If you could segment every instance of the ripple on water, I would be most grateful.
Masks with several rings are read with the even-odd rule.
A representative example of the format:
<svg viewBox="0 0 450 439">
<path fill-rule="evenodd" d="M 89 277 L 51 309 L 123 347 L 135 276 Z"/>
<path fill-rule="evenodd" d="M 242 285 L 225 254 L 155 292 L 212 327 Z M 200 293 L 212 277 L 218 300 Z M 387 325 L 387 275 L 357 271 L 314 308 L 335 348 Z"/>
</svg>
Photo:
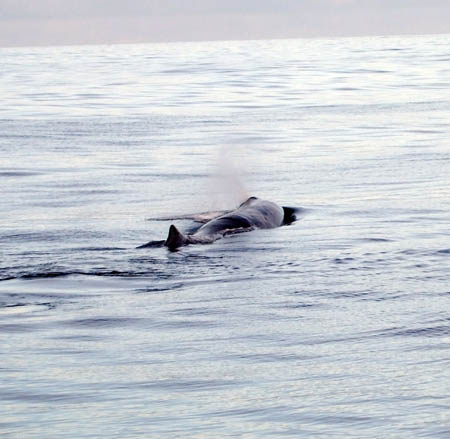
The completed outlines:
<svg viewBox="0 0 450 439">
<path fill-rule="evenodd" d="M 72 392 L 68 393 L 62 392 L 47 393 L 41 392 L 24 391 L 16 389 L 10 391 L 6 390 L 2 390 L 2 400 L 7 401 L 23 402 L 35 404 L 43 404 L 45 405 L 50 403 L 69 404 L 75 404 L 86 403 L 90 401 L 99 401 L 103 399 L 96 393 L 89 391 L 83 393 L 77 392 Z"/>
<path fill-rule="evenodd" d="M 83 319 L 67 320 L 62 321 L 61 324 L 66 326 L 84 328 L 108 328 L 121 327 L 132 326 L 141 323 L 147 319 L 142 318 L 120 317 L 101 317 L 100 316 L 93 318 L 87 318 Z"/>
</svg>

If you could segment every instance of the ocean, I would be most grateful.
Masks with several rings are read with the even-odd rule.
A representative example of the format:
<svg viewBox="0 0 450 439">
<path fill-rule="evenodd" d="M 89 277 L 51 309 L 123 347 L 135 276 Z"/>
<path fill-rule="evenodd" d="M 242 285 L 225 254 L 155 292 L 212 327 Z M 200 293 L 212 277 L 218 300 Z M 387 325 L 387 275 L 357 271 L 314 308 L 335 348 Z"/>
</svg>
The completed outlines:
<svg viewBox="0 0 450 439">
<path fill-rule="evenodd" d="M 449 438 L 450 425 L 450 35 L 23 48 L 0 48 L 0 411 L 0 436 L 5 439 L 172 438 Z M 195 225 L 186 215 L 234 207 L 251 195 L 304 210 L 293 225 L 230 236 L 208 245 L 192 245 L 171 253 L 167 248 L 135 248 L 151 240 L 164 240 L 172 223 L 186 232 Z"/>
</svg>

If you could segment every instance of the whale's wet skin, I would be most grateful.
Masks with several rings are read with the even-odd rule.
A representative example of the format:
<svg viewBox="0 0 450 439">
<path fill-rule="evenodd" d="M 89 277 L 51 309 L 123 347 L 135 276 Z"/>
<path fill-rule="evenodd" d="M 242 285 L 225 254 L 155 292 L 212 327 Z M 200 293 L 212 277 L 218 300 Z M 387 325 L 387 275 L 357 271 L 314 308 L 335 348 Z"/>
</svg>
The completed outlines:
<svg viewBox="0 0 450 439">
<path fill-rule="evenodd" d="M 449 36 L 300 40 L 80 47 L 0 49 L 0 439 L 186 439 L 217 438 L 448 439 L 450 422 L 450 250 L 449 141 L 450 87 Z M 234 185 L 216 186 L 212 177 L 221 149 L 227 149 L 242 172 L 245 192 L 277 204 L 266 229 L 248 207 L 237 207 L 247 196 L 225 191 Z M 185 235 L 224 236 L 210 245 L 186 245 L 173 252 L 162 246 L 172 224 Z M 280 226 L 282 206 L 303 206 L 309 213 L 289 226 Z M 150 240 L 161 242 L 144 249 L 135 248 Z"/>
<path fill-rule="evenodd" d="M 250 197 L 236 209 L 213 218 L 207 222 L 193 233 L 184 236 L 174 225 L 171 225 L 167 239 L 164 241 L 152 241 L 137 248 L 155 247 L 159 244 L 163 245 L 172 250 L 191 244 L 204 244 L 211 243 L 225 236 L 239 233 L 248 232 L 257 229 L 268 229 L 291 224 L 297 219 L 296 214 L 303 210 L 299 208 L 281 207 L 273 202 L 259 199 L 256 197 Z"/>
</svg>

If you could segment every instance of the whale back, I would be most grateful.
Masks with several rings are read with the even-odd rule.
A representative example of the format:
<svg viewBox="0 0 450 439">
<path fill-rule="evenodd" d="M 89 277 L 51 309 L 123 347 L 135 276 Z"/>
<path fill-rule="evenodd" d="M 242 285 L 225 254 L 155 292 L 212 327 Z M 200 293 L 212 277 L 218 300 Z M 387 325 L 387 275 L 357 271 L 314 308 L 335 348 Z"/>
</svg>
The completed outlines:
<svg viewBox="0 0 450 439">
<path fill-rule="evenodd" d="M 284 214 L 283 209 L 273 202 L 262 200 L 255 197 L 250 197 L 235 210 L 219 217 L 202 226 L 194 235 L 203 236 L 210 234 L 214 234 L 228 232 L 234 229 L 239 230 L 249 230 L 257 228 L 265 229 L 277 227 L 283 224 Z"/>
</svg>

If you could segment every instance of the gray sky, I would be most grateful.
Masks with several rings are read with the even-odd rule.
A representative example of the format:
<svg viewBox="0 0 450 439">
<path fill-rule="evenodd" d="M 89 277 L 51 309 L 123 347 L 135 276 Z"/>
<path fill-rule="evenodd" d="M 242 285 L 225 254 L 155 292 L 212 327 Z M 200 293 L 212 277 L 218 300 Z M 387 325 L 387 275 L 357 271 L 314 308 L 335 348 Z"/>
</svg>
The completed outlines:
<svg viewBox="0 0 450 439">
<path fill-rule="evenodd" d="M 450 0 L 127 0 L 0 0 L 0 46 L 52 45 L 98 43 L 180 41 L 339 36 L 439 33 L 450 33 Z"/>
</svg>

